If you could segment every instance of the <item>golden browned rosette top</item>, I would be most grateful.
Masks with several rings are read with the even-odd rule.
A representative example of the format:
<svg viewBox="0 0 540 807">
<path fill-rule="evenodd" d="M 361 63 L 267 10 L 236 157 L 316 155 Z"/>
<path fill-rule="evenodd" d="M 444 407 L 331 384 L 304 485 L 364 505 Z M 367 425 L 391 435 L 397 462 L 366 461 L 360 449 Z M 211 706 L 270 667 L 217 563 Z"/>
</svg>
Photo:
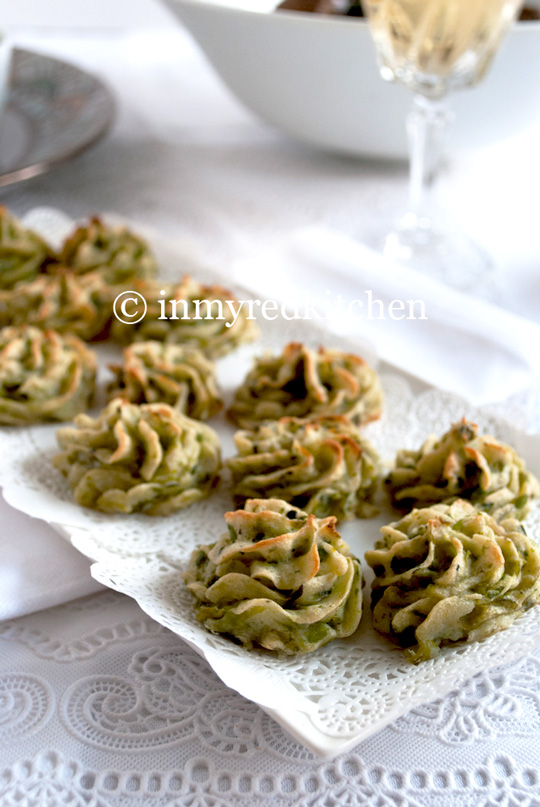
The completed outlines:
<svg viewBox="0 0 540 807">
<path fill-rule="evenodd" d="M 207 425 L 189 418 L 166 404 L 135 405 L 116 397 L 96 419 L 83 414 L 75 418 L 74 426 L 58 429 L 57 437 L 61 452 L 54 459 L 54 464 L 68 480 L 78 504 L 106 512 L 141 512 L 151 515 L 167 515 L 208 496 L 217 482 L 220 465 L 220 444 L 216 433 Z"/>
<path fill-rule="evenodd" d="M 21 425 L 43 421 L 60 421 L 69 420 L 90 406 L 94 396 L 97 359 L 78 338 L 70 335 L 63 336 L 54 331 L 39 329 L 31 326 L 5 327 L 0 330 L 0 423 L 4 425 Z"/>
<path fill-rule="evenodd" d="M 44 263 L 54 257 L 53 250 L 38 234 L 25 227 L 4 207 L 0 207 L 0 290 L 5 292 L 14 288 L 21 283 L 27 283 L 33 280 L 41 270 Z"/>
<path fill-rule="evenodd" d="M 195 599 L 194 605 L 198 620 L 211 632 L 223 634 L 250 649 L 256 646 L 291 655 L 311 652 L 334 639 L 351 635 L 359 624 L 362 611 L 362 575 L 359 561 L 353 556 L 335 528 L 335 518 L 318 519 L 278 499 L 255 499 L 246 502 L 245 509 L 224 514 L 228 529 L 216 543 L 201 547 L 193 552 L 185 578 L 188 587 Z"/>
<path fill-rule="evenodd" d="M 421 506 L 447 500 L 457 496 L 468 499 L 475 505 L 498 519 L 507 517 L 524 518 L 529 509 L 531 500 L 539 495 L 539 483 L 531 472 L 527 471 L 525 463 L 512 448 L 489 435 L 478 435 L 478 425 L 463 420 L 454 424 L 441 438 L 430 436 L 419 450 L 402 450 L 398 452 L 394 468 L 387 477 L 386 483 L 393 502 L 399 508 L 410 509 L 414 506 Z"/>
<path fill-rule="evenodd" d="M 264 496 L 280 498 L 320 518 L 332 515 L 340 519 L 373 516 L 377 511 L 373 503 L 378 481 L 379 459 L 373 446 L 345 416 L 327 416 L 307 421 L 295 418 L 282 418 L 277 421 L 268 421 L 252 430 L 238 431 L 234 437 L 238 455 L 227 462 L 232 477 L 235 502 L 239 507 L 246 499 Z"/>
<path fill-rule="evenodd" d="M 366 552 L 366 561 L 376 574 L 371 591 L 374 629 L 408 650 L 407 655 L 414 663 L 435 657 L 442 646 L 481 640 L 508 627 L 527 609 L 540 601 L 540 557 L 538 549 L 517 520 L 509 518 L 499 522 L 486 513 L 477 510 L 470 502 L 459 499 L 452 503 L 414 510 L 402 519 L 383 528 L 374 550 Z"/>
<path fill-rule="evenodd" d="M 257 337 L 258 331 L 254 320 L 249 318 L 249 311 L 239 304 L 233 293 L 218 285 L 204 285 L 186 275 L 179 284 L 148 282 L 137 282 L 131 287 L 143 295 L 147 303 L 147 312 L 143 319 L 135 325 L 127 324 L 114 320 L 111 332 L 112 338 L 120 343 L 153 340 L 198 348 L 212 359 L 225 355 L 243 343 L 251 341 Z"/>
<path fill-rule="evenodd" d="M 59 262 L 76 274 L 81 275 L 93 272 L 99 272 L 107 284 L 112 285 L 122 284 L 136 278 L 153 278 L 157 272 L 157 262 L 146 241 L 127 227 L 122 225 L 112 225 L 105 223 L 99 216 L 94 216 L 85 224 L 78 227 L 65 241 L 59 255 Z"/>
<path fill-rule="evenodd" d="M 79 277 L 66 270 L 50 275 L 42 274 L 30 283 L 21 285 L 9 292 L 0 293 L 0 326 L 11 325 L 31 324 L 41 328 L 48 328 L 63 333 L 71 333 L 86 341 L 96 338 L 102 334 L 112 315 L 112 303 L 108 287 L 97 273 Z"/>
<path fill-rule="evenodd" d="M 280 356 L 264 355 L 256 359 L 253 367 L 236 393 L 233 403 L 228 412 L 229 419 L 242 428 L 251 429 L 266 420 L 277 420 L 284 416 L 303 418 L 326 415 L 346 415 L 359 426 L 380 417 L 383 400 L 383 395 L 377 374 L 361 357 L 341 351 L 322 348 L 313 350 L 300 343 L 289 343 Z"/>
<path fill-rule="evenodd" d="M 109 390 L 109 397 L 122 397 L 134 403 L 144 403 L 165 402 L 192 418 L 205 420 L 215 415 L 223 406 L 216 380 L 215 364 L 197 349 L 153 341 L 133 343 L 125 349 L 122 365 L 114 365 L 110 368 L 116 377 Z"/>
</svg>

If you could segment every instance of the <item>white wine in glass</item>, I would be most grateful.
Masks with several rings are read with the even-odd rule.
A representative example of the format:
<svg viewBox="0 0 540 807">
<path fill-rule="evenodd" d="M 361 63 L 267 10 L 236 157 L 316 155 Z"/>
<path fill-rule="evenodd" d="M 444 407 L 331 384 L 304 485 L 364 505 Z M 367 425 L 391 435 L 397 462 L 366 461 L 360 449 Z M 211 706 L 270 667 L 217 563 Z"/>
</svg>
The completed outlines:
<svg viewBox="0 0 540 807">
<path fill-rule="evenodd" d="M 430 192 L 437 172 L 440 146 L 449 115 L 445 100 L 450 91 L 475 85 L 482 79 L 509 26 L 515 18 L 522 0 L 364 0 L 364 6 L 378 54 L 383 78 L 401 82 L 414 93 L 413 107 L 407 122 L 410 146 L 410 186 L 408 211 L 385 240 L 385 255 L 399 259 L 461 288 L 470 288 L 487 278 L 492 267 L 490 259 L 476 244 L 455 229 L 447 230 L 436 220 Z"/>
</svg>

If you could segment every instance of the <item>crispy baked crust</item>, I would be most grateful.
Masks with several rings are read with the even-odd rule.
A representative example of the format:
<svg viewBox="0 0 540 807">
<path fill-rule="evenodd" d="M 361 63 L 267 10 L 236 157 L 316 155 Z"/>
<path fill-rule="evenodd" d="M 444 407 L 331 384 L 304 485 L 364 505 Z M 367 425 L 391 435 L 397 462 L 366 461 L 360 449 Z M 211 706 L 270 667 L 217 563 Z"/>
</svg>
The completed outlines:
<svg viewBox="0 0 540 807">
<path fill-rule="evenodd" d="M 30 283 L 22 284 L 9 292 L 0 292 L 0 326 L 30 324 L 42 328 L 55 330 L 62 334 L 71 333 L 86 341 L 99 337 L 106 331 L 112 315 L 112 302 L 109 289 L 100 276 L 96 272 L 80 277 L 74 275 L 68 270 L 59 270 L 54 275 L 41 274 Z"/>
<path fill-rule="evenodd" d="M 178 284 L 143 282 L 134 283 L 133 289 L 140 292 L 147 302 L 147 312 L 143 319 L 134 325 L 114 320 L 111 331 L 111 339 L 124 344 L 139 341 L 152 340 L 198 348 L 211 358 L 216 358 L 227 354 L 245 342 L 253 341 L 258 335 L 258 328 L 242 305 L 239 309 L 239 304 L 233 293 L 218 285 L 204 285 L 187 276 Z M 177 301 L 176 306 L 170 304 L 170 300 Z M 234 313 L 227 301 L 232 302 Z"/>
<path fill-rule="evenodd" d="M 36 233 L 25 227 L 4 207 L 0 206 L 0 290 L 4 292 L 8 291 L 23 283 L 28 283 L 35 279 L 46 262 L 55 258 L 52 248 Z"/>
<path fill-rule="evenodd" d="M 228 531 L 215 543 L 193 551 L 185 578 L 188 587 L 195 599 L 194 605 L 198 620 L 211 632 L 223 634 L 248 648 L 259 647 L 289 655 L 308 653 L 336 638 L 349 636 L 357 629 L 362 613 L 362 577 L 360 565 L 336 530 L 334 517 L 319 520 L 278 499 L 248 500 L 245 509 L 225 514 Z"/>
<path fill-rule="evenodd" d="M 238 431 L 234 437 L 238 455 L 227 462 L 232 476 L 235 504 L 240 507 L 247 499 L 265 496 L 282 499 L 320 518 L 332 515 L 339 519 L 373 516 L 377 511 L 373 501 L 378 482 L 379 458 L 373 446 L 345 416 L 328 416 L 307 421 L 295 418 L 283 418 L 277 421 L 268 421 L 255 429 Z"/>
<path fill-rule="evenodd" d="M 136 405 L 117 398 L 109 403 L 97 419 L 81 414 L 75 420 L 74 426 L 58 429 L 57 436 L 61 452 L 54 459 L 54 464 L 68 480 L 78 504 L 106 512 L 142 512 L 151 515 L 167 515 L 208 496 L 217 482 L 220 465 L 220 444 L 216 433 L 207 425 L 189 418 L 165 404 Z"/>
<path fill-rule="evenodd" d="M 239 427 L 249 429 L 266 420 L 277 420 L 285 416 L 304 418 L 327 415 L 346 415 L 359 426 L 379 418 L 382 410 L 383 396 L 377 374 L 361 357 L 341 351 L 322 348 L 316 351 L 300 343 L 289 343 L 279 356 L 265 355 L 259 357 L 243 383 L 237 391 L 232 405 L 228 411 L 229 418 Z"/>
<path fill-rule="evenodd" d="M 443 646 L 481 640 L 508 627 L 523 613 L 540 600 L 540 557 L 537 547 L 517 520 L 509 518 L 499 522 L 464 500 L 459 499 L 451 504 L 441 504 L 428 508 L 416 509 L 400 520 L 381 529 L 382 537 L 365 557 L 375 574 L 372 590 L 373 623 L 376 630 L 407 650 L 408 658 L 414 663 L 435 657 Z"/>
<path fill-rule="evenodd" d="M 157 272 L 157 262 L 146 241 L 127 227 L 118 225 L 108 225 L 99 216 L 94 216 L 84 225 L 79 226 L 65 241 L 59 255 L 59 262 L 70 269 L 74 274 L 82 275 L 97 271 L 108 285 L 116 285 L 123 284 L 137 278 L 153 278 Z"/>
<path fill-rule="evenodd" d="M 93 217 L 86 225 L 78 227 L 66 240 L 58 255 L 38 235 L 25 228 L 3 208 L 0 208 L 0 326 L 31 324 L 65 333 L 72 333 L 87 341 L 105 337 L 113 314 L 113 302 L 116 296 L 137 278 L 149 278 L 155 276 L 157 269 L 156 261 L 145 241 L 124 227 L 106 225 L 99 217 Z"/>
<path fill-rule="evenodd" d="M 93 353 L 78 339 L 71 335 L 63 336 L 52 330 L 42 330 L 31 326 L 5 327 L 0 330 L 0 423 L 4 425 L 21 425 L 45 421 L 62 421 L 69 420 L 90 406 L 94 397 L 97 362 Z"/>
<path fill-rule="evenodd" d="M 478 425 L 462 419 L 441 437 L 431 436 L 419 450 L 400 450 L 397 455 L 395 466 L 386 479 L 386 485 L 394 505 L 399 508 L 410 509 L 414 506 L 423 506 L 459 497 L 467 499 L 497 519 L 512 517 L 520 519 L 525 517 L 530 508 L 530 503 L 540 492 L 538 481 L 534 475 L 526 469 L 525 463 L 512 448 L 489 435 L 478 435 Z"/>
<path fill-rule="evenodd" d="M 164 402 L 195 419 L 206 420 L 217 414 L 223 406 L 216 380 L 215 365 L 197 349 L 153 341 L 135 343 L 124 349 L 123 364 L 110 366 L 116 377 L 109 389 L 109 398 L 122 397 L 136 404 L 147 403 Z"/>
</svg>

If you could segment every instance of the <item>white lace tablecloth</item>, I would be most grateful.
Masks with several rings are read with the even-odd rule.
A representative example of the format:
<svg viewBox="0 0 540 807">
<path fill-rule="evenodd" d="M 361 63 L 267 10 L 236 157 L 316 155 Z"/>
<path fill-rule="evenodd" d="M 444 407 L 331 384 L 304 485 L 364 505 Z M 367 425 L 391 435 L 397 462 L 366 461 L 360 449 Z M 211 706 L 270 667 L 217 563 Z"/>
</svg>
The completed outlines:
<svg viewBox="0 0 540 807">
<path fill-rule="evenodd" d="M 0 744 L 4 769 L 0 773 L 0 804 L 5 807 L 58 807 L 70 805 L 98 807 L 267 807 L 347 807 L 358 804 L 373 807 L 481 807 L 537 805 L 540 801 L 540 653 L 475 678 L 443 700 L 413 711 L 336 760 L 321 762 L 293 740 L 261 710 L 226 687 L 184 642 L 145 616 L 131 600 L 110 591 L 0 625 Z"/>
<path fill-rule="evenodd" d="M 321 761 L 288 736 L 266 713 L 223 685 L 206 664 L 177 637 L 151 620 L 129 598 L 107 591 L 0 624 L 0 804 L 4 807 L 144 807 L 351 807 L 356 804 L 371 807 L 540 807 L 540 652 L 478 676 L 438 702 L 414 710 L 333 761 Z M 67 58 L 105 77 L 119 98 L 119 118 L 111 136 L 87 154 L 50 174 L 2 191 L 1 201 L 20 215 L 39 205 L 53 205 L 76 217 L 108 209 L 155 227 L 165 235 L 192 239 L 212 264 L 225 267 L 273 243 L 286 232 L 317 223 L 366 239 L 402 208 L 407 183 L 404 165 L 353 161 L 313 151 L 285 139 L 251 117 L 224 90 L 187 35 L 177 28 L 143 35 L 15 32 L 21 45 Z M 538 133 L 525 133 L 513 141 L 455 159 L 446 180 L 449 204 L 459 199 L 459 215 L 491 248 L 502 268 L 499 279 L 499 303 L 517 315 L 540 321 L 539 252 L 537 235 Z M 537 391 L 514 398 L 533 429 L 539 431 L 540 396 Z M 465 180 L 469 192 L 459 193 Z"/>
</svg>

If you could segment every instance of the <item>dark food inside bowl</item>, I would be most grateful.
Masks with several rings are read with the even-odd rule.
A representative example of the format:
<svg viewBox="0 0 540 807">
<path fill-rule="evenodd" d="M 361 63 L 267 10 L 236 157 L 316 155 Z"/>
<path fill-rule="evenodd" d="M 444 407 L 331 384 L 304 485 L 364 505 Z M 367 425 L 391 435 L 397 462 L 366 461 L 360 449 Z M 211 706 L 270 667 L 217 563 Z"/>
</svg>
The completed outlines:
<svg viewBox="0 0 540 807">
<path fill-rule="evenodd" d="M 540 11 L 534 7 L 528 6 L 523 6 L 522 10 L 518 18 L 521 21 L 540 20 Z"/>
<path fill-rule="evenodd" d="M 340 0 L 284 0 L 278 5 L 276 10 L 292 10 L 297 11 L 360 17 L 364 16 L 363 8 L 358 0 L 340 2 Z"/>
<path fill-rule="evenodd" d="M 284 0 L 278 5 L 276 10 L 292 10 L 296 11 L 338 15 L 354 17 L 364 17 L 364 13 L 360 0 L 318 0 Z M 540 11 L 533 7 L 524 5 L 518 19 L 521 21 L 540 20 Z"/>
</svg>

